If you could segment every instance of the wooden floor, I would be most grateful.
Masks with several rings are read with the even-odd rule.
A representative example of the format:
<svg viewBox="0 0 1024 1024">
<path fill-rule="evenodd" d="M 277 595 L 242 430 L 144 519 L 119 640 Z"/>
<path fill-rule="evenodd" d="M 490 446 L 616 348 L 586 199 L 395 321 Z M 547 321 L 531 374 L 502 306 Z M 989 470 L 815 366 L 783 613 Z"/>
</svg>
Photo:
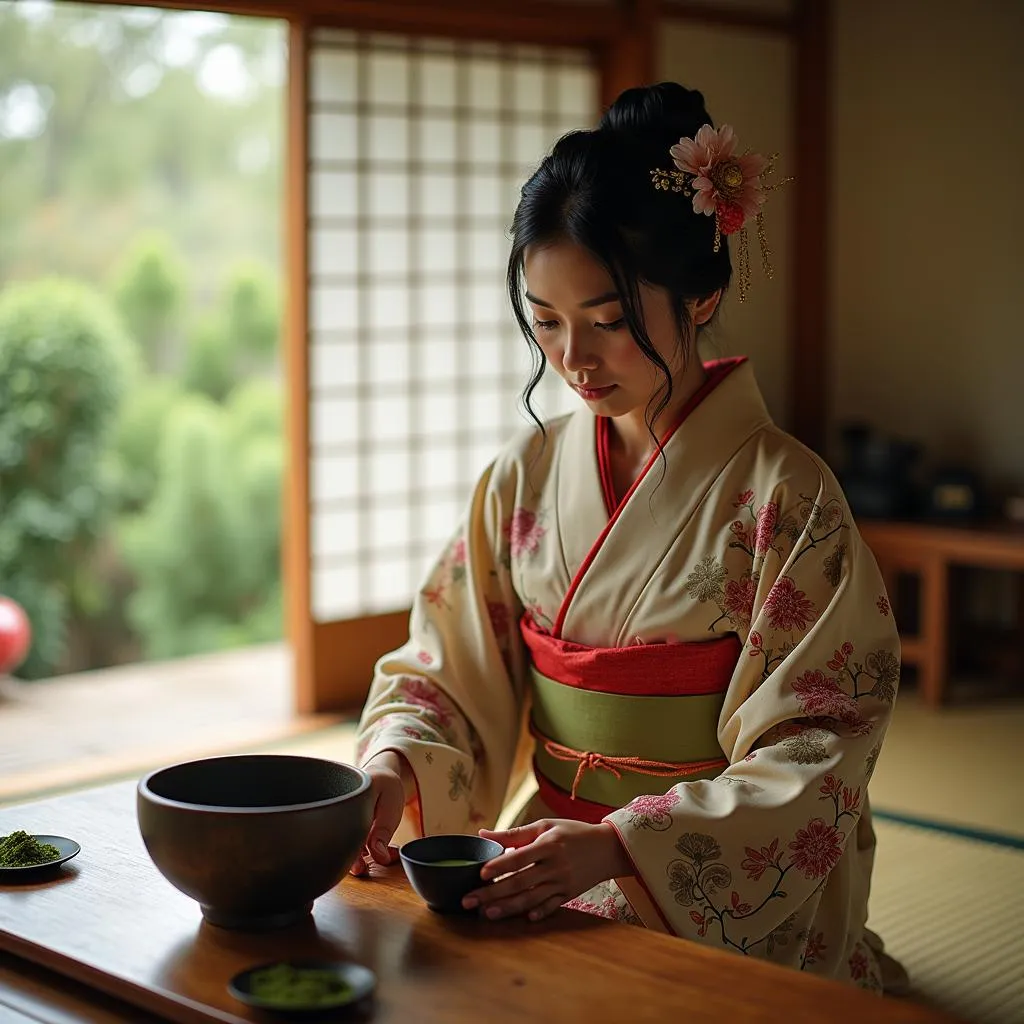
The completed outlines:
<svg viewBox="0 0 1024 1024">
<path fill-rule="evenodd" d="M 285 645 L 268 645 L 161 663 L 138 664 L 32 683 L 0 679 L 0 802 L 31 798 L 49 792 L 140 772 L 174 761 L 236 749 L 248 749 L 334 723 L 337 716 L 297 716 L 293 710 L 290 653 Z"/>
</svg>

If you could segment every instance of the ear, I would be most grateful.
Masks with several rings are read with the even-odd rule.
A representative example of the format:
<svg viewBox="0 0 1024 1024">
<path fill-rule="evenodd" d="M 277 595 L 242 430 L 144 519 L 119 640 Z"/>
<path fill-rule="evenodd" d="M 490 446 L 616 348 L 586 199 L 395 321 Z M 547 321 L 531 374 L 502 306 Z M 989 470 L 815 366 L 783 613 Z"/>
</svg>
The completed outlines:
<svg viewBox="0 0 1024 1024">
<path fill-rule="evenodd" d="M 722 297 L 722 290 L 719 289 L 700 300 L 695 301 L 692 307 L 691 313 L 695 327 L 708 322 L 714 314 Z"/>
</svg>

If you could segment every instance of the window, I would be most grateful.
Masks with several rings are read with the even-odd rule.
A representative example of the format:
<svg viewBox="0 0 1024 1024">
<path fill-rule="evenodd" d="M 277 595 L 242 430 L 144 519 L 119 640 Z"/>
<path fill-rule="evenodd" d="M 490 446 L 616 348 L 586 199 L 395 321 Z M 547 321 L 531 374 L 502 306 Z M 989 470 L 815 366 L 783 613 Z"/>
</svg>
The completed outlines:
<svg viewBox="0 0 1024 1024">
<path fill-rule="evenodd" d="M 425 39 L 324 29 L 313 35 L 310 57 L 309 282 L 312 615 L 319 623 L 407 608 L 426 570 L 456 527 L 475 480 L 504 440 L 525 421 L 516 403 L 529 374 L 529 351 L 514 322 L 503 287 L 508 230 L 520 186 L 560 133 L 593 123 L 597 102 L 597 76 L 585 51 Z M 571 395 L 550 372 L 534 398 L 542 416 L 566 411 Z"/>
</svg>

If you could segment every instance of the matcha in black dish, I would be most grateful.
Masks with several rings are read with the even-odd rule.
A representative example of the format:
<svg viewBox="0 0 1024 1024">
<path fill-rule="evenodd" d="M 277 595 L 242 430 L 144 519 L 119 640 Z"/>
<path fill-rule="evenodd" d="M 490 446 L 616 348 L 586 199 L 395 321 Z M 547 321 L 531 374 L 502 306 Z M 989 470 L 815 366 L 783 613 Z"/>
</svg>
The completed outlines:
<svg viewBox="0 0 1024 1024">
<path fill-rule="evenodd" d="M 352 1006 L 363 1001 L 372 994 L 376 981 L 374 974 L 360 965 L 341 962 L 311 961 L 293 961 L 263 964 L 240 973 L 231 980 L 228 987 L 234 997 L 250 1006 L 264 1010 L 289 1014 L 317 1014 Z"/>
<path fill-rule="evenodd" d="M 0 836 L 0 880 L 14 880 L 52 871 L 81 852 L 79 844 L 64 837 L 49 835 L 33 835 L 19 830 Z"/>
</svg>

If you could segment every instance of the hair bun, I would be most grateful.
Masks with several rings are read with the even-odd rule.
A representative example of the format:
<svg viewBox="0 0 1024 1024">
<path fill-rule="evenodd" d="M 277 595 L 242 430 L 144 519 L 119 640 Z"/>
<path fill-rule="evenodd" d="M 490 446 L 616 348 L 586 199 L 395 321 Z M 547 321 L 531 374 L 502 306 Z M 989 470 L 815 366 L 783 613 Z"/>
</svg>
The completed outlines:
<svg viewBox="0 0 1024 1024">
<path fill-rule="evenodd" d="M 705 106 L 704 96 L 699 90 L 689 89 L 676 82 L 663 82 L 652 86 L 631 88 L 621 93 L 601 119 L 599 127 L 607 131 L 655 146 L 670 145 L 683 137 L 692 137 L 703 124 L 713 124 Z"/>
</svg>

